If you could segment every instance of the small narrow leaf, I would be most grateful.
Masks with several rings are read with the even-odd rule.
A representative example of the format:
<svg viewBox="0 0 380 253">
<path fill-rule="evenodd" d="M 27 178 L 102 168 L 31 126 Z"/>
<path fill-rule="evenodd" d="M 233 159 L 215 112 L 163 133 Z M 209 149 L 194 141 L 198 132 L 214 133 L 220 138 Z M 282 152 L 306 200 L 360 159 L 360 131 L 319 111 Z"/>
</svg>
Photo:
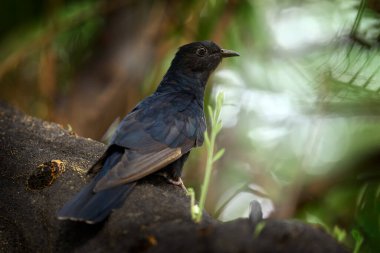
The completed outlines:
<svg viewBox="0 0 380 253">
<path fill-rule="evenodd" d="M 221 92 L 217 94 L 217 108 L 221 108 L 224 101 L 224 94 L 225 93 Z"/>
<path fill-rule="evenodd" d="M 262 221 L 258 223 L 255 228 L 254 233 L 254 238 L 258 238 L 261 233 L 264 229 L 266 225 L 265 221 Z"/>
<path fill-rule="evenodd" d="M 222 128 L 222 126 L 221 122 L 218 122 L 214 127 L 214 131 L 216 134 L 219 133 Z"/>
<path fill-rule="evenodd" d="M 346 234 L 347 234 L 345 230 L 338 227 L 339 226 L 334 226 L 333 231 L 333 236 L 338 240 L 336 241 L 343 242 L 345 240 L 346 236 Z"/>
<path fill-rule="evenodd" d="M 222 92 L 220 93 L 218 93 L 217 98 L 215 111 L 215 115 L 216 117 L 214 118 L 218 119 L 220 115 L 221 110 L 224 100 L 224 93 Z"/>
<path fill-rule="evenodd" d="M 207 130 L 204 135 L 205 146 L 206 145 L 208 148 L 210 145 L 210 140 Z"/>
<path fill-rule="evenodd" d="M 208 112 L 209 116 L 211 119 L 212 122 L 213 118 L 213 111 L 211 106 L 209 104 L 208 106 L 207 109 L 208 107 Z"/>
<path fill-rule="evenodd" d="M 351 231 L 352 237 L 353 237 L 355 241 L 355 245 L 353 253 L 359 253 L 360 248 L 364 240 L 363 236 L 361 234 L 358 230 L 354 229 Z"/>
<path fill-rule="evenodd" d="M 225 151 L 224 147 L 223 149 L 220 149 L 215 155 L 213 159 L 213 163 L 220 159 L 223 155 Z"/>
</svg>

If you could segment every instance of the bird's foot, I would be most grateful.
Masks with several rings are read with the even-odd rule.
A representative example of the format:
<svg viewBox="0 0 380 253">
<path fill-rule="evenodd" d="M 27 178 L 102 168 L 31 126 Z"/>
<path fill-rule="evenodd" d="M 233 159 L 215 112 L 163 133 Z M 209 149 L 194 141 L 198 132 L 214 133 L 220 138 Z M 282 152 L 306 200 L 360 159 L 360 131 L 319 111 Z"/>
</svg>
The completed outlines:
<svg viewBox="0 0 380 253">
<path fill-rule="evenodd" d="M 181 188 L 185 190 L 186 194 L 188 192 L 187 189 L 184 184 L 181 178 L 180 177 L 176 180 L 169 178 L 167 178 L 168 182 L 181 187 Z"/>
<path fill-rule="evenodd" d="M 180 187 L 187 193 L 188 192 L 181 178 L 179 176 L 178 179 L 174 179 L 171 177 L 166 173 L 159 173 L 160 176 L 164 177 L 167 181 L 167 182 Z"/>
</svg>

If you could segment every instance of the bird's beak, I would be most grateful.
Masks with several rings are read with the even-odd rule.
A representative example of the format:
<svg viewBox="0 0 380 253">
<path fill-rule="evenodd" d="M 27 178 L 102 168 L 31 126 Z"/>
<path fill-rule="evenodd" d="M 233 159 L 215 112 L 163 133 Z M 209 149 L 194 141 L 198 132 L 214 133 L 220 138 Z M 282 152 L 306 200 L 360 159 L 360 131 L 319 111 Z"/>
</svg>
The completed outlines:
<svg viewBox="0 0 380 253">
<path fill-rule="evenodd" d="M 223 58 L 229 57 L 240 56 L 240 54 L 234 51 L 226 49 L 221 49 L 221 54 Z"/>
</svg>

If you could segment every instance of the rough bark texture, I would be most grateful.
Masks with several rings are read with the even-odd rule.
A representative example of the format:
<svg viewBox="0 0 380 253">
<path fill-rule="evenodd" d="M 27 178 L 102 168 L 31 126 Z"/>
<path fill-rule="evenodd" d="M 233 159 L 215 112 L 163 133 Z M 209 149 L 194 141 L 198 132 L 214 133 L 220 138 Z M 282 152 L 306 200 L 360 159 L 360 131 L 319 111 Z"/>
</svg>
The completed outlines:
<svg viewBox="0 0 380 253">
<path fill-rule="evenodd" d="M 220 223 L 207 216 L 201 224 L 192 223 L 189 211 L 189 199 L 181 188 L 166 183 L 159 177 L 150 177 L 140 182 L 121 209 L 116 210 L 104 223 L 97 225 L 90 225 L 74 222 L 56 220 L 55 212 L 89 180 L 86 175 L 86 171 L 105 149 L 104 145 L 93 140 L 78 137 L 63 129 L 57 124 L 44 122 L 26 115 L 12 108 L 0 103 L 0 225 L 0 252 L 214 252 L 349 252 L 320 229 L 297 221 L 273 220 L 266 220 L 262 230 L 255 229 L 255 225 L 248 219 L 240 219 L 226 223 Z M 60 160 L 64 165 L 65 171 L 61 173 L 39 165 L 53 160 Z"/>
</svg>

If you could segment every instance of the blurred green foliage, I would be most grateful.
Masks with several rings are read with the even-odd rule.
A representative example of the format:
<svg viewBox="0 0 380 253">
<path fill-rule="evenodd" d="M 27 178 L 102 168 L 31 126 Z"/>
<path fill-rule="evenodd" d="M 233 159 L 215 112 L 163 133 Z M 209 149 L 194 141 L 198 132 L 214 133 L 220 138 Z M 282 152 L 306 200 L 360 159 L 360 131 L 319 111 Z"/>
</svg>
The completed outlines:
<svg viewBox="0 0 380 253">
<path fill-rule="evenodd" d="M 172 16 L 164 21 L 166 29 L 157 48 L 159 58 L 140 86 L 135 88 L 140 98 L 153 91 L 165 72 L 178 46 L 193 40 L 213 39 L 224 47 L 238 51 L 242 56 L 225 62 L 213 77 L 208 88 L 206 104 L 221 90 L 225 93 L 225 104 L 221 112 L 223 127 L 216 144 L 227 149 L 216 165 L 211 182 L 206 209 L 224 220 L 248 215 L 249 201 L 256 199 L 262 204 L 264 216 L 285 217 L 296 217 L 305 221 L 319 224 L 335 237 L 357 252 L 380 252 L 380 131 L 380 4 L 373 0 L 285 0 L 200 1 L 194 0 L 174 3 L 167 1 L 157 1 Z M 0 10 L 0 97 L 16 105 L 31 114 L 47 119 L 55 118 L 48 114 L 60 100 L 50 100 L 50 93 L 56 97 L 69 96 L 74 85 L 72 81 L 80 68 L 87 65 L 92 56 L 99 54 L 98 46 L 108 20 L 117 7 L 108 6 L 106 1 L 52 1 L 4 1 Z M 185 169 L 185 182 L 199 192 L 204 165 L 206 158 L 204 149 L 194 151 Z M 135 9 L 138 1 L 126 1 L 121 6 Z M 48 81 L 50 72 L 55 72 L 53 87 Z"/>
</svg>

